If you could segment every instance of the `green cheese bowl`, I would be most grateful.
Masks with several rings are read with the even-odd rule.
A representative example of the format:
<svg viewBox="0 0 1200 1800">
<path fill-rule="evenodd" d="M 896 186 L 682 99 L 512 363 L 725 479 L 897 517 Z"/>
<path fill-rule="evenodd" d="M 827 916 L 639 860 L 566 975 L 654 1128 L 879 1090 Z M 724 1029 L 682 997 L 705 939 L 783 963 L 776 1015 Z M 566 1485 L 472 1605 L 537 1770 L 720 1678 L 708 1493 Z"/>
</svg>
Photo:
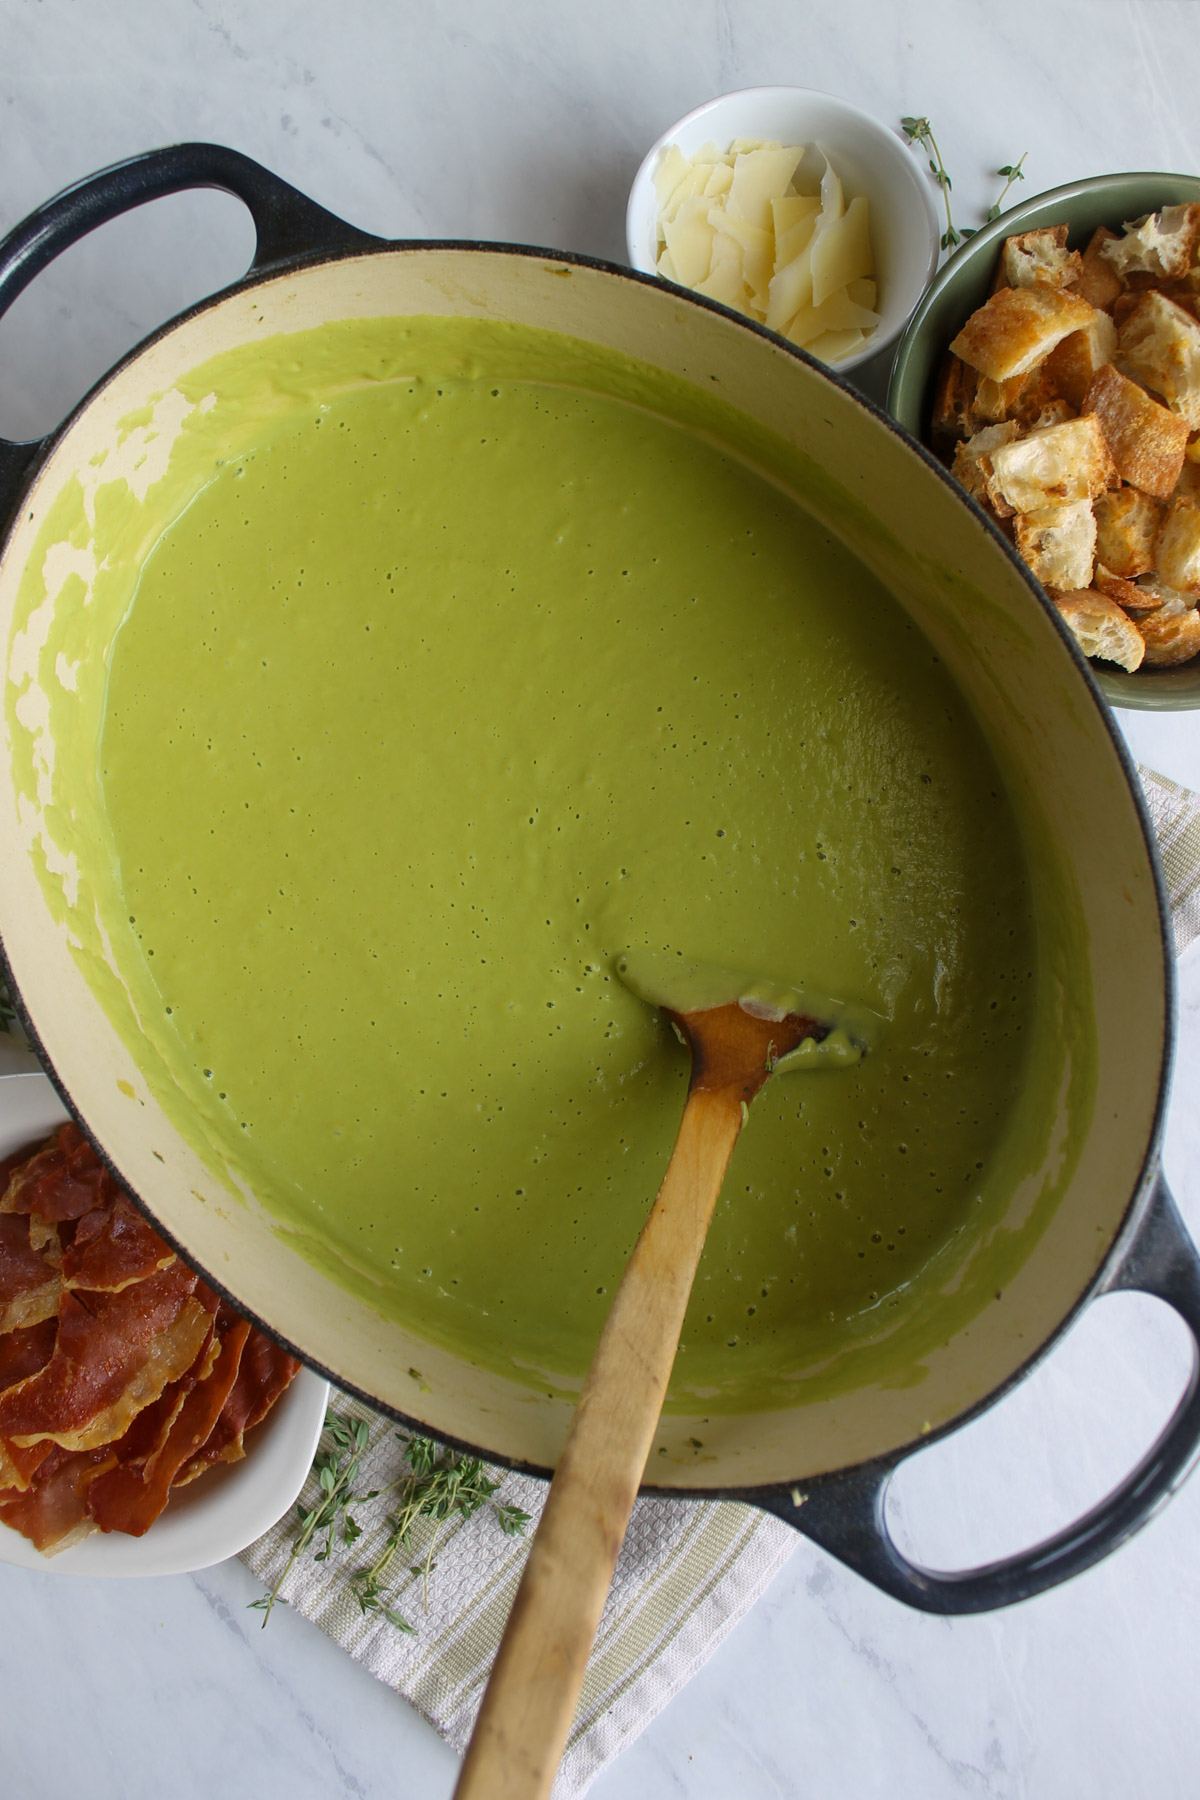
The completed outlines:
<svg viewBox="0 0 1200 1800">
<path fill-rule="evenodd" d="M 933 388 L 944 353 L 967 319 L 988 297 L 1000 247 L 1010 235 L 1067 222 L 1069 247 L 1082 250 L 1099 225 L 1115 228 L 1167 205 L 1200 201 L 1200 177 L 1177 173 L 1136 172 L 1098 176 L 1057 187 L 1014 207 L 977 233 L 952 255 L 914 312 L 897 351 L 886 401 L 892 415 L 923 443 L 929 443 Z M 1109 663 L 1095 662 L 1091 670 L 1102 693 L 1113 706 L 1138 710 L 1179 711 L 1200 707 L 1200 660 L 1174 667 L 1143 669 L 1130 674 Z"/>
</svg>

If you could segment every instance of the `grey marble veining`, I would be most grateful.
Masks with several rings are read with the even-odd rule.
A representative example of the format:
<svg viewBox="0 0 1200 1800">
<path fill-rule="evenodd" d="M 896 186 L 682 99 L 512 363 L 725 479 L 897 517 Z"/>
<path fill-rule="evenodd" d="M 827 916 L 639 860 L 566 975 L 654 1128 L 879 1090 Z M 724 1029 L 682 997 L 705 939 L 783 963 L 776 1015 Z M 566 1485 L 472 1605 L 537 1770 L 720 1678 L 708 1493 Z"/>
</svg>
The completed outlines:
<svg viewBox="0 0 1200 1800">
<path fill-rule="evenodd" d="M 887 120 L 928 112 L 954 177 L 958 221 L 976 223 L 1000 187 L 992 171 L 1027 150 L 1028 192 L 1108 169 L 1200 166 L 1200 12 L 1191 0 L 1093 0 L 1085 10 L 1014 0 L 1001 9 L 946 0 L 840 0 L 834 8 L 760 0 L 613 0 L 601 10 L 537 3 L 384 4 L 384 0 L 0 0 L 0 233 L 62 185 L 116 158 L 171 141 L 209 137 L 246 150 L 335 212 L 382 236 L 461 236 L 536 242 L 621 258 L 625 191 L 647 144 L 676 116 L 727 88 L 778 80 L 834 90 Z M 1195 1800 L 1200 1783 L 1200 1482 L 1193 1482 L 1136 1542 L 1067 1588 L 997 1616 L 946 1622 L 897 1607 L 801 1541 L 787 1570 L 696 1679 L 595 1785 L 596 1800 L 844 1800 L 1128 1800 Z M 0 1569 L 0 1681 L 5 1729 L 3 1792 L 44 1800 L 126 1800 L 147 1795 L 448 1796 L 457 1762 L 426 1725 L 305 1622 L 281 1610 L 261 1632 L 251 1577 L 235 1562 L 191 1578 L 110 1585 Z M 1155 1303 L 1125 1296 L 1096 1306 L 1047 1365 L 993 1414 L 911 1466 L 896 1485 L 894 1527 L 911 1550 L 950 1563 L 1001 1553 L 1066 1520 L 1130 1465 L 1169 1408 L 1190 1366 L 1182 1333 Z M 163 202 L 100 232 L 43 274 L 0 327 L 0 435 L 34 435 L 50 428 L 120 353 L 188 301 L 238 276 L 252 254 L 252 230 L 236 201 L 206 193 Z M 1184 1214 L 1200 1233 L 1200 946 L 1182 964 L 1180 1049 L 1165 1161 Z M 1122 718 L 1135 754 L 1178 779 L 1200 786 L 1200 715 Z"/>
</svg>

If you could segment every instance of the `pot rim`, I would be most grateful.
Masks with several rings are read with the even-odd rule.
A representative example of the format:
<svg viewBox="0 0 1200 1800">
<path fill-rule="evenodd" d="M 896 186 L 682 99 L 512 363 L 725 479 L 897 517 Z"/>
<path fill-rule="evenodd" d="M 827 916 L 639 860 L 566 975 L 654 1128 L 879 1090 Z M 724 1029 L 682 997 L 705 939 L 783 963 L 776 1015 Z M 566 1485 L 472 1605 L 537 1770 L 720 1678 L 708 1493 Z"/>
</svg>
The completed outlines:
<svg viewBox="0 0 1200 1800">
<path fill-rule="evenodd" d="M 886 1464 L 891 1469 L 975 1419 L 1007 1395 L 1047 1356 L 1110 1277 L 1125 1245 L 1148 1211 L 1158 1171 L 1175 1053 L 1177 986 L 1169 899 L 1154 832 L 1133 758 L 1087 662 L 1071 634 L 1015 550 L 936 458 L 887 410 L 806 351 L 708 297 L 663 282 L 660 278 L 592 255 L 500 241 L 463 239 L 382 239 L 356 233 L 357 241 L 332 250 L 304 249 L 274 259 L 179 312 L 147 334 L 98 378 L 58 427 L 39 439 L 14 444 L 0 438 L 0 449 L 27 453 L 16 474 L 12 501 L 0 500 L 8 512 L 0 531 L 0 568 L 26 497 L 44 467 L 94 401 L 114 381 L 168 334 L 236 295 L 337 262 L 391 254 L 450 253 L 499 255 L 579 268 L 658 290 L 668 302 L 692 306 L 717 315 L 802 363 L 865 410 L 925 466 L 965 506 L 1004 554 L 1063 642 L 1108 735 L 1134 803 L 1153 880 L 1163 954 L 1164 1034 L 1156 1103 L 1139 1176 L 1096 1273 L 1039 1345 L 1000 1383 L 944 1423 L 878 1457 L 805 1479 L 805 1484 Z M 70 1091 L 52 1065 L 13 974 L 0 921 L 0 964 L 20 1022 L 47 1076 L 101 1160 L 123 1187 L 128 1185 L 73 1104 Z M 205 1279 L 265 1333 L 333 1384 L 403 1427 L 423 1431 L 424 1423 L 348 1382 L 308 1354 L 232 1296 L 219 1279 L 202 1270 Z M 658 1487 L 650 1481 L 639 1491 L 665 1497 L 719 1498 L 755 1502 L 761 1487 Z M 552 1469 L 490 1451 L 482 1452 L 487 1462 L 549 1480 Z M 192 1255 L 137 1192 L 132 1198 L 170 1244 L 195 1267 Z M 440 1432 L 441 1441 L 472 1455 L 480 1454 L 479 1446 Z"/>
</svg>

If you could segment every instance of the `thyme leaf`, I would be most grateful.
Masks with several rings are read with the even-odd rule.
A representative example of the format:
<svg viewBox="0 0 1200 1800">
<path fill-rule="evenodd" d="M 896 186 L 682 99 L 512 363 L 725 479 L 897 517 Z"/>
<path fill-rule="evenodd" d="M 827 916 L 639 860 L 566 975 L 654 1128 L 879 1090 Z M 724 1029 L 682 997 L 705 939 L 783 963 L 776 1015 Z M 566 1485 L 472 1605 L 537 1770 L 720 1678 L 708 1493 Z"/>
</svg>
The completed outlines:
<svg viewBox="0 0 1200 1800">
<path fill-rule="evenodd" d="M 942 192 L 946 219 L 946 228 L 941 235 L 940 244 L 943 251 L 952 250 L 975 233 L 977 227 L 956 227 L 952 214 L 950 197 L 953 186 L 928 118 L 923 116 L 906 116 L 901 119 L 902 130 L 909 141 L 920 145 L 927 153 L 930 174 Z M 997 201 L 988 209 L 985 217 L 988 224 L 1000 216 L 1005 199 L 1015 182 L 1024 179 L 1023 165 L 1028 154 L 1026 150 L 1015 164 L 1003 165 L 996 173 L 1006 181 Z"/>
<path fill-rule="evenodd" d="M 929 120 L 923 116 L 907 116 L 901 119 L 902 129 L 910 142 L 919 143 L 929 156 L 929 170 L 942 191 L 946 218 L 946 228 L 940 239 L 941 249 L 946 250 L 956 247 L 962 240 L 963 234 L 954 226 L 950 197 L 952 181 L 946 168 Z"/>
<path fill-rule="evenodd" d="M 314 1552 L 314 1561 L 327 1561 L 333 1553 L 335 1534 L 350 1545 L 361 1531 L 347 1510 L 350 1505 L 375 1498 L 379 1489 L 356 1495 L 352 1490 L 358 1477 L 361 1458 L 369 1444 L 369 1428 L 364 1421 L 356 1421 L 327 1412 L 323 1436 L 329 1440 L 329 1448 L 319 1448 L 311 1472 L 316 1476 L 321 1496 L 317 1504 L 309 1507 L 297 1502 L 298 1530 L 287 1562 L 269 1592 L 250 1604 L 250 1609 L 263 1611 L 262 1625 L 264 1629 L 276 1603 L 285 1604 L 280 1591 L 295 1564 L 323 1531 L 325 1538 L 324 1546 Z"/>
<path fill-rule="evenodd" d="M 1005 165 L 997 170 L 997 175 L 1006 178 L 1005 185 L 996 201 L 986 214 L 986 219 L 989 223 L 1000 216 L 1006 197 L 1016 180 L 1024 180 L 1023 165 L 1028 154 L 1026 150 L 1015 165 Z"/>
<path fill-rule="evenodd" d="M 495 1500 L 500 1481 L 488 1478 L 482 1461 L 443 1447 L 427 1437 L 394 1434 L 403 1447 L 406 1467 L 386 1486 L 361 1493 L 355 1492 L 362 1457 L 371 1444 L 368 1424 L 329 1412 L 326 1417 L 323 1439 L 312 1468 L 320 1492 L 314 1504 L 297 1503 L 297 1531 L 286 1564 L 270 1590 L 249 1606 L 263 1612 L 264 1628 L 275 1605 L 287 1603 L 280 1591 L 298 1560 L 310 1550 L 315 1562 L 330 1561 L 341 1548 L 351 1548 L 364 1531 L 348 1509 L 394 1491 L 398 1500 L 387 1520 L 387 1537 L 373 1562 L 352 1572 L 347 1583 L 362 1612 L 380 1614 L 397 1630 L 410 1633 L 416 1629 L 392 1603 L 388 1591 L 388 1575 L 399 1551 L 411 1549 L 414 1531 L 422 1521 L 433 1525 L 421 1560 L 409 1566 L 409 1574 L 422 1581 L 427 1611 L 429 1578 L 436 1568 L 435 1553 L 446 1524 L 453 1518 L 465 1520 L 487 1507 L 506 1536 L 522 1535 L 531 1519 L 522 1508 Z"/>
<path fill-rule="evenodd" d="M 488 1478 L 482 1461 L 442 1448 L 429 1438 L 416 1437 L 406 1440 L 399 1434 L 411 1472 L 398 1486 L 398 1504 L 388 1520 L 388 1534 L 375 1561 L 356 1570 L 350 1578 L 350 1590 L 363 1613 L 380 1612 L 397 1628 L 412 1632 L 415 1628 L 384 1601 L 390 1568 L 401 1550 L 410 1551 L 415 1529 L 420 1521 L 431 1521 L 433 1525 L 422 1561 L 408 1565 L 408 1573 L 423 1583 L 425 1611 L 428 1607 L 429 1578 L 436 1567 L 435 1554 L 446 1523 L 454 1517 L 464 1521 L 485 1507 L 491 1510 L 505 1535 L 522 1535 L 531 1518 L 523 1509 L 493 1499 L 501 1481 Z"/>
</svg>

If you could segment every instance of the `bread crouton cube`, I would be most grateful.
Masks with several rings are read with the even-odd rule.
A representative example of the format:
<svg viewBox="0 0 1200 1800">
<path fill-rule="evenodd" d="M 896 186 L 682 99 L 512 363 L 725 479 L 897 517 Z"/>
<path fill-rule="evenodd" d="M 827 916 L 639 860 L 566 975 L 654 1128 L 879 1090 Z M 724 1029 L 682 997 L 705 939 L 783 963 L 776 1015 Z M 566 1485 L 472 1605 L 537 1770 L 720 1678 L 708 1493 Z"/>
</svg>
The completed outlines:
<svg viewBox="0 0 1200 1800">
<path fill-rule="evenodd" d="M 1158 292 L 1145 293 L 1121 326 L 1119 336 L 1119 366 L 1158 395 L 1195 430 L 1200 430 L 1200 324 L 1185 308 Z"/>
<path fill-rule="evenodd" d="M 978 377 L 976 371 L 967 367 L 959 358 L 947 352 L 943 359 L 935 385 L 931 424 L 933 440 L 966 439 L 974 428 L 974 403 Z"/>
<path fill-rule="evenodd" d="M 1096 590 L 1117 602 L 1127 611 L 1153 610 L 1150 606 L 1143 607 L 1143 593 L 1134 582 L 1116 575 L 1097 560 L 1094 566 L 1092 584 Z"/>
<path fill-rule="evenodd" d="M 995 381 L 986 376 L 978 376 L 974 404 L 974 411 L 980 420 L 995 423 L 1002 422 L 1012 414 L 1030 376 L 1020 375 L 1004 381 Z"/>
<path fill-rule="evenodd" d="M 1185 455 L 1178 482 L 1172 496 L 1172 500 L 1187 499 L 1200 503 L 1200 464 L 1192 460 L 1189 455 Z M 1189 450 L 1196 446 L 1191 444 Z"/>
<path fill-rule="evenodd" d="M 1041 285 L 1021 288 L 1003 288 L 992 294 L 984 305 L 971 315 L 949 348 L 971 366 L 995 381 L 1004 381 L 1035 368 L 1063 338 L 1087 325 L 1094 309 L 1069 291 Z"/>
<path fill-rule="evenodd" d="M 1011 516 L 1013 511 L 995 494 L 992 455 L 999 448 L 1014 441 L 1020 429 L 1014 420 L 985 427 L 956 447 L 951 473 L 976 500 L 995 511 L 1002 517 Z"/>
<path fill-rule="evenodd" d="M 1177 592 L 1195 599 L 1200 598 L 1200 507 L 1190 500 L 1182 499 L 1174 502 L 1168 509 L 1160 527 L 1155 548 L 1154 572 Z"/>
<path fill-rule="evenodd" d="M 1094 311 L 1092 319 L 1086 327 L 1067 336 L 1051 352 L 1044 366 L 1048 378 L 1053 384 L 1058 394 L 1069 401 L 1074 410 L 1080 410 L 1090 381 L 1098 369 L 1115 358 L 1118 341 L 1117 329 L 1107 312 Z"/>
<path fill-rule="evenodd" d="M 1075 409 L 1066 399 L 1056 398 L 1047 402 L 1029 422 L 1029 429 L 1040 430 L 1047 427 L 1064 423 L 1078 416 Z"/>
<path fill-rule="evenodd" d="M 1171 666 L 1188 661 L 1200 653 L 1200 613 L 1194 608 L 1173 612 L 1164 607 L 1140 617 L 1136 627 L 1145 642 L 1144 661 L 1149 666 Z"/>
<path fill-rule="evenodd" d="M 1107 226 L 1097 228 L 1082 255 L 1082 269 L 1075 288 L 1076 293 L 1098 310 L 1108 311 L 1124 290 L 1121 278 L 1101 253 L 1106 243 L 1116 240 L 1118 235 Z"/>
<path fill-rule="evenodd" d="M 1053 506 L 1017 515 L 1014 522 L 1016 547 L 1032 572 L 1046 587 L 1068 591 L 1087 588 L 1092 583 L 1096 527 L 1090 501 L 1081 500 L 1072 504 Z"/>
<path fill-rule="evenodd" d="M 1054 606 L 1069 628 L 1085 655 L 1111 661 L 1131 672 L 1139 667 L 1145 654 L 1145 643 L 1137 627 L 1116 602 L 1093 589 L 1079 590 L 1052 597 Z"/>
<path fill-rule="evenodd" d="M 1061 224 L 1006 238 L 999 261 L 1006 284 L 1016 288 L 1038 286 L 1061 288 L 1074 287 L 1082 272 L 1082 256 L 1067 249 L 1068 225 Z"/>
<path fill-rule="evenodd" d="M 1168 207 L 1125 225 L 1124 234 L 1105 243 L 1099 252 L 1119 276 L 1127 278 L 1134 273 L 1144 273 L 1156 278 L 1180 279 L 1191 265 L 1200 233 L 1200 203 L 1184 203 Z"/>
<path fill-rule="evenodd" d="M 1169 613 L 1178 613 L 1188 609 L 1190 601 L 1166 583 L 1156 573 L 1147 573 L 1132 584 L 1134 594 L 1122 602 L 1129 610 L 1140 613 L 1164 609 Z"/>
<path fill-rule="evenodd" d="M 1036 512 L 1045 507 L 1093 499 L 1103 491 L 1119 481 L 1099 421 L 1093 414 L 1036 431 L 992 451 L 993 486 L 1001 498 L 1018 513 Z"/>
<path fill-rule="evenodd" d="M 1118 471 L 1125 481 L 1160 500 L 1169 499 L 1178 481 L 1188 437 L 1187 421 L 1156 401 L 1111 364 L 1105 364 L 1095 375 L 1084 398 L 1083 413 L 1098 419 Z"/>
<path fill-rule="evenodd" d="M 1162 506 L 1153 498 L 1134 487 L 1126 486 L 1099 496 L 1093 505 L 1097 526 L 1096 555 L 1098 562 L 1120 577 L 1131 580 L 1154 569 L 1155 542 L 1162 519 Z"/>
<path fill-rule="evenodd" d="M 1048 373 L 1047 363 L 1043 362 L 1024 377 L 1019 378 L 1020 386 L 1010 407 L 1009 416 L 1016 419 L 1023 427 L 1031 428 L 1039 424 L 1039 415 L 1060 396 L 1058 387 Z M 1077 409 L 1072 407 L 1066 416 L 1073 416 Z"/>
</svg>

